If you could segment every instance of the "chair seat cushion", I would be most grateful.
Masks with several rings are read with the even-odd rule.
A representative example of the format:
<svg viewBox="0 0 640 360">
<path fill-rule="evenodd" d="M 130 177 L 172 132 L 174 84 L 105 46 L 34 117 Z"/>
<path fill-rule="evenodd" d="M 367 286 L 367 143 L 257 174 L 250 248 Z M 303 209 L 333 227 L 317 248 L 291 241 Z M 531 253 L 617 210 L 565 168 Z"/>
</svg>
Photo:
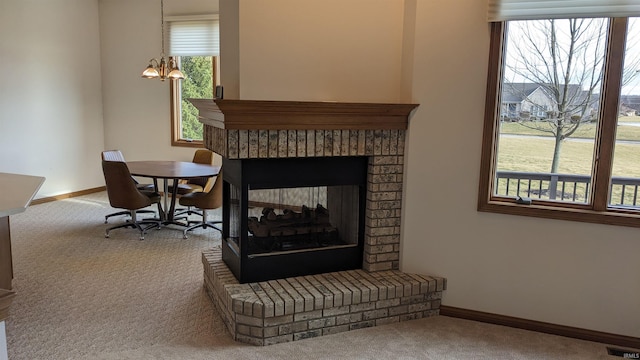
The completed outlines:
<svg viewBox="0 0 640 360">
<path fill-rule="evenodd" d="M 202 186 L 194 184 L 178 184 L 177 190 L 177 194 L 179 195 L 183 195 L 195 192 L 201 192 L 205 189 Z M 169 189 L 170 192 L 173 192 L 173 186 L 170 186 Z"/>
<path fill-rule="evenodd" d="M 136 184 L 136 188 L 137 186 L 138 190 L 145 191 L 155 191 L 155 187 L 154 184 Z"/>
<path fill-rule="evenodd" d="M 186 194 L 180 198 L 179 203 L 184 206 L 190 206 L 199 207 L 201 202 L 201 201 L 198 200 L 208 194 L 204 192 L 199 191 L 201 192 L 193 192 Z"/>
<path fill-rule="evenodd" d="M 151 202 L 154 203 L 160 202 L 161 198 L 161 195 L 157 192 L 153 191 L 141 190 L 140 192 L 150 198 Z"/>
</svg>

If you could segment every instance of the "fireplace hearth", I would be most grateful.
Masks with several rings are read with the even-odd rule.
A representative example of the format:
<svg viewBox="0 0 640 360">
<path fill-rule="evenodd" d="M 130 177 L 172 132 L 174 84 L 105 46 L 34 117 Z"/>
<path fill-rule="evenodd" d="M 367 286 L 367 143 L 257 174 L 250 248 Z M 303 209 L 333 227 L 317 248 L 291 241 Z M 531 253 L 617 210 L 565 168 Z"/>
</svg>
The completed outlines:
<svg viewBox="0 0 640 360">
<path fill-rule="evenodd" d="M 235 340 L 258 345 L 267 345 L 429 316 L 438 315 L 442 292 L 446 287 L 446 278 L 404 273 L 399 270 L 405 135 L 410 115 L 417 104 L 389 104 L 189 99 L 199 110 L 200 121 L 204 124 L 205 146 L 223 157 L 224 172 L 223 238 L 221 248 L 203 252 L 205 287 Z"/>
</svg>

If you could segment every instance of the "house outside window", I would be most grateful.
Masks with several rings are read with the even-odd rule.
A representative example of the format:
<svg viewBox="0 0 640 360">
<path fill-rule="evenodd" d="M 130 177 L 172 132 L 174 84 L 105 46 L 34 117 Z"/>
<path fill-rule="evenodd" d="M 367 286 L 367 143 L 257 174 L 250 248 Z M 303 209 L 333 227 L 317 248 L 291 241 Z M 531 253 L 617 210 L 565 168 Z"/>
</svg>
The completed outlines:
<svg viewBox="0 0 640 360">
<path fill-rule="evenodd" d="M 209 16 L 191 16 L 171 17 L 167 18 L 168 26 L 169 54 L 175 59 L 181 70 L 185 75 L 185 79 L 171 82 L 170 86 L 172 141 L 172 146 L 203 147 L 203 125 L 198 120 L 198 111 L 187 99 L 192 98 L 198 98 L 213 99 L 215 86 L 219 84 L 219 26 L 216 14 Z"/>
<path fill-rule="evenodd" d="M 562 8 L 558 2 L 523 2 L 515 0 L 489 0 L 489 19 L 492 23 L 492 32 L 490 62 L 478 210 L 483 211 L 632 226 L 640 226 L 640 165 L 636 160 L 640 150 L 640 119 L 629 105 L 640 98 L 640 52 L 637 45 L 640 35 L 640 14 L 608 13 L 611 4 L 590 0 L 589 14 L 580 13 L 580 5 L 573 9 Z"/>
</svg>

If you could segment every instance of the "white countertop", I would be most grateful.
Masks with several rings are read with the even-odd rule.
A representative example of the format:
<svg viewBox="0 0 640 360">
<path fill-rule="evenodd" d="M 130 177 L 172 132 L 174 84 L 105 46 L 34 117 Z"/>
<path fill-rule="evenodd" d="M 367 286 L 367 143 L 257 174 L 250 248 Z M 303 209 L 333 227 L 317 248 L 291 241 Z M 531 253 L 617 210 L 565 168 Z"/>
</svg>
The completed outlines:
<svg viewBox="0 0 640 360">
<path fill-rule="evenodd" d="M 43 183 L 45 179 L 44 177 L 32 176 L 18 174 L 4 173 L 0 173 L 0 217 L 4 217 L 22 212 L 24 212 Z"/>
</svg>

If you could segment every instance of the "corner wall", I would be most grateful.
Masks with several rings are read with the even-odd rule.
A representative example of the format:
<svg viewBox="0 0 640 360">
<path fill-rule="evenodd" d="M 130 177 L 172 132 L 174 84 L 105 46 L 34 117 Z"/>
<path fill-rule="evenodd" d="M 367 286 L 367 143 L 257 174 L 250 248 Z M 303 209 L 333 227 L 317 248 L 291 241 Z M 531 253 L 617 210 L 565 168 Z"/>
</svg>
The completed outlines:
<svg viewBox="0 0 640 360">
<path fill-rule="evenodd" d="M 401 269 L 408 272 L 446 277 L 449 285 L 442 301 L 444 305 L 630 336 L 640 337 L 640 280 L 640 262 L 633 260 L 633 254 L 640 254 L 639 229 L 485 213 L 476 211 L 489 41 L 489 26 L 486 20 L 486 3 L 477 0 L 425 1 L 402 0 L 305 1 L 303 9 L 297 0 L 239 0 L 239 92 L 241 99 L 388 102 L 406 101 L 420 104 L 410 123 L 406 153 L 403 237 Z M 415 19 L 403 19 L 404 9 L 412 6 Z M 405 30 L 415 28 L 415 34 L 401 33 L 406 24 Z"/>
<path fill-rule="evenodd" d="M 104 114 L 104 137 L 105 149 L 120 149 L 128 160 L 174 160 L 191 161 L 195 148 L 177 147 L 171 146 L 171 127 L 169 81 L 142 79 L 141 74 L 151 58 L 159 58 L 161 54 L 160 0 L 100 0 L 100 27 L 101 41 Z M 217 0 L 165 0 L 164 16 L 183 15 L 210 14 L 219 12 Z"/>
<path fill-rule="evenodd" d="M 38 198 L 87 189 L 103 185 L 102 173 L 96 157 L 103 148 L 103 135 L 98 14 L 98 0 L 52 0 L 48 1 L 1 1 L 0 6 L 0 63 L 4 72 L 0 87 L 0 171 L 47 177 L 36 197 Z"/>
<path fill-rule="evenodd" d="M 239 31 L 237 59 L 228 60 L 222 53 L 221 65 L 223 73 L 231 61 L 238 61 L 238 90 L 240 99 L 255 100 L 306 100 L 364 102 L 392 102 L 400 99 L 400 81 L 402 38 L 402 2 L 395 0 L 334 0 L 312 1 L 280 0 L 239 0 Z M 221 22 L 231 21 L 222 7 Z M 224 47 L 227 40 L 223 33 L 221 41 Z M 236 83 L 228 85 L 236 88 Z"/>
<path fill-rule="evenodd" d="M 448 288 L 443 297 L 444 305 L 587 329 L 629 336 L 640 337 L 640 280 L 640 262 L 633 260 L 633 254 L 640 254 L 638 229 L 623 227 L 477 212 L 477 201 L 489 41 L 489 25 L 486 21 L 486 3 L 474 0 L 445 1 L 417 1 L 413 81 L 413 98 L 420 106 L 411 121 L 408 136 L 405 205 L 401 268 L 406 271 L 443 276 L 448 279 Z"/>
</svg>

